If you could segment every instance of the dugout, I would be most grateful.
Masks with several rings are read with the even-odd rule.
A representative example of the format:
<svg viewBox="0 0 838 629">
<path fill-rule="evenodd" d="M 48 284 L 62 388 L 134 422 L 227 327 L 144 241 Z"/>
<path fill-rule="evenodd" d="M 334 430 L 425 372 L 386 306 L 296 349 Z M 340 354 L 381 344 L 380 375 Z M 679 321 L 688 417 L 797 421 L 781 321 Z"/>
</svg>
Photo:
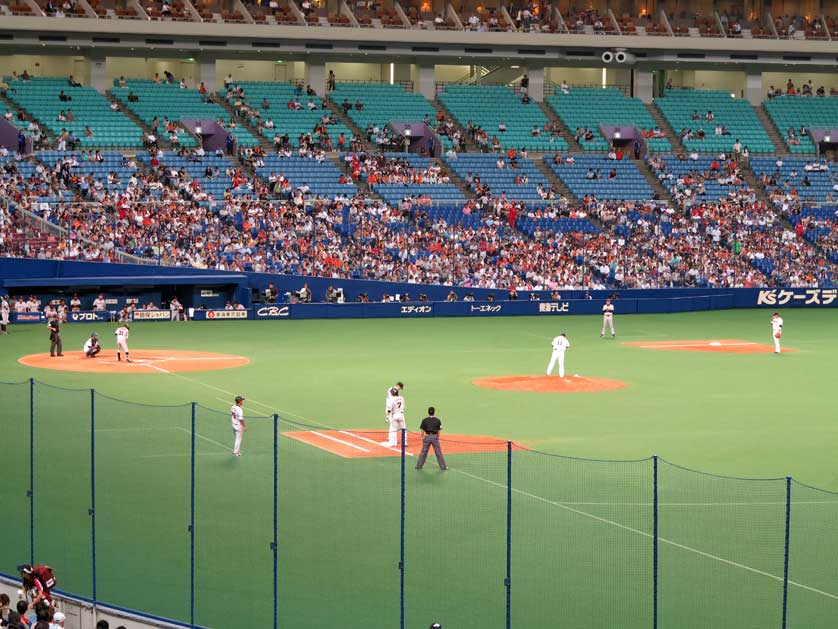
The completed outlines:
<svg viewBox="0 0 838 629">
<path fill-rule="evenodd" d="M 63 301 L 69 305 L 71 298 L 77 293 L 82 303 L 82 310 L 91 310 L 94 298 L 103 293 L 108 310 L 118 310 L 130 303 L 142 305 L 152 302 L 159 307 L 167 307 L 170 300 L 176 295 L 185 308 L 223 308 L 227 301 L 238 301 L 247 307 L 251 306 L 247 275 L 232 273 L 194 273 L 194 269 L 162 269 L 158 267 L 148 267 L 147 272 L 137 275 L 113 275 L 121 269 L 118 265 L 100 265 L 94 270 L 109 271 L 112 275 L 82 275 L 72 271 L 92 269 L 89 265 L 79 268 L 66 268 L 60 263 L 43 265 L 15 264 L 16 260 L 4 259 L 0 265 L 0 292 L 7 292 L 11 297 L 35 295 L 44 303 Z M 135 272 L 139 267 L 130 267 L 130 272 Z M 153 272 L 160 269 L 163 273 Z"/>
</svg>

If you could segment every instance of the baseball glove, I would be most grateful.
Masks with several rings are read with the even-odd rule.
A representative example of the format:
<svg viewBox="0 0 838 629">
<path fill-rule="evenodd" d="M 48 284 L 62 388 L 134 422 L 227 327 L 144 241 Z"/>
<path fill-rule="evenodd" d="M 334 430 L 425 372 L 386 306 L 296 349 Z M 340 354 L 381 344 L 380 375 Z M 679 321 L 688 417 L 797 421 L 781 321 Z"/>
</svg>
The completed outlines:
<svg viewBox="0 0 838 629">
<path fill-rule="evenodd" d="M 781 338 L 781 332 L 777 331 L 774 336 L 778 339 Z"/>
</svg>

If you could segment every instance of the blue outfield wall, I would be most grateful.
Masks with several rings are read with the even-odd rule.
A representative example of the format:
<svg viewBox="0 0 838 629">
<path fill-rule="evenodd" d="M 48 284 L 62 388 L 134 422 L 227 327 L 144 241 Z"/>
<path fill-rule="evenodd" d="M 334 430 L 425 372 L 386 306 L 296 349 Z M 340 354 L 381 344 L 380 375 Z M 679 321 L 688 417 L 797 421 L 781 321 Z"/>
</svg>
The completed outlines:
<svg viewBox="0 0 838 629">
<path fill-rule="evenodd" d="M 137 265 L 124 265 L 69 261 L 52 261 L 0 258 L 0 293 L 36 294 L 46 303 L 49 299 L 64 298 L 79 287 L 87 291 L 82 307 L 88 310 L 91 291 L 105 293 L 110 311 L 122 308 L 130 294 L 152 298 L 158 305 L 167 293 L 177 294 L 186 307 L 207 307 L 195 314 L 197 319 L 276 319 L 483 316 L 529 315 L 533 317 L 600 313 L 605 298 L 616 294 L 615 309 L 616 314 L 667 313 L 738 308 L 838 307 L 838 288 L 759 288 L 723 289 L 674 288 L 588 291 L 580 290 L 560 291 L 560 299 L 551 301 L 551 291 L 535 291 L 540 301 L 530 301 L 530 291 L 520 291 L 518 301 L 507 300 L 507 290 L 266 274 Z M 316 302 L 323 302 L 328 286 L 343 289 L 347 302 L 343 304 L 264 304 L 252 297 L 267 288 L 269 283 L 274 284 L 282 296 L 308 285 Z M 410 295 L 410 302 L 380 303 L 382 295 Z M 235 312 L 221 310 L 226 300 L 238 300 L 247 310 Z M 74 321 L 92 321 L 93 315 L 79 312 Z M 366 293 L 371 303 L 356 303 L 359 293 Z M 460 301 L 445 301 L 452 290 Z M 37 314 L 19 320 L 43 321 Z M 462 301 L 467 294 L 473 295 L 475 302 Z M 420 294 L 427 296 L 427 301 L 418 301 Z"/>
</svg>

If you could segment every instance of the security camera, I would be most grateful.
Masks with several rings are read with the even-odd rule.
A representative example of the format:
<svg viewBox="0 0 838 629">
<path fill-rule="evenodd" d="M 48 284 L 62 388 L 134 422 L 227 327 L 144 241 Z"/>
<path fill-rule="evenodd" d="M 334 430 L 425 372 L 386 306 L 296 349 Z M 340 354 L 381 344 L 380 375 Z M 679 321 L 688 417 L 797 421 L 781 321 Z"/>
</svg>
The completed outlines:
<svg viewBox="0 0 838 629">
<path fill-rule="evenodd" d="M 606 51 L 602 53 L 601 58 L 603 62 L 607 64 L 613 62 L 615 57 L 613 52 L 609 51 Z"/>
<path fill-rule="evenodd" d="M 614 55 L 615 60 L 617 63 L 630 64 L 634 63 L 636 59 L 635 55 L 629 53 L 624 50 L 618 50 Z"/>
</svg>

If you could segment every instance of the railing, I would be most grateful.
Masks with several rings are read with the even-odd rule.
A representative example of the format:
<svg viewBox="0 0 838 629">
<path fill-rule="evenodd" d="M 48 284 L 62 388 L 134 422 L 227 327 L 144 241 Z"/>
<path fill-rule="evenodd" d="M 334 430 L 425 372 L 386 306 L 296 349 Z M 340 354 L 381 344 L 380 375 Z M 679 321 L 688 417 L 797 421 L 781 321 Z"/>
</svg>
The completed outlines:
<svg viewBox="0 0 838 629">
<path fill-rule="evenodd" d="M 551 628 L 559 617 L 566 626 L 706 629 L 731 626 L 832 628 L 838 609 L 838 547 L 835 543 L 838 495 L 785 477 L 762 479 L 734 478 L 688 469 L 657 456 L 634 460 L 584 460 L 536 450 L 511 441 L 442 433 L 439 439 L 448 470 L 441 473 L 433 457 L 422 471 L 415 470 L 422 436 L 396 431 L 397 446 L 383 445 L 385 430 L 339 429 L 298 416 L 293 421 L 278 413 L 271 402 L 246 401 L 270 415 L 248 417 L 241 458 L 233 457 L 229 407 L 233 394 L 218 388 L 222 411 L 195 403 L 151 406 L 120 400 L 91 389 L 66 389 L 33 380 L 0 384 L 0 404 L 4 408 L 5 470 L 0 483 L 6 513 L 0 524 L 6 551 L 0 561 L 0 571 L 12 575 L 20 562 L 53 566 L 61 589 L 93 603 L 146 613 L 194 627 L 340 627 L 423 627 L 435 622 L 454 627 Z M 134 351 L 137 365 L 153 365 L 157 354 Z M 232 622 L 230 601 L 241 601 Z"/>
</svg>

